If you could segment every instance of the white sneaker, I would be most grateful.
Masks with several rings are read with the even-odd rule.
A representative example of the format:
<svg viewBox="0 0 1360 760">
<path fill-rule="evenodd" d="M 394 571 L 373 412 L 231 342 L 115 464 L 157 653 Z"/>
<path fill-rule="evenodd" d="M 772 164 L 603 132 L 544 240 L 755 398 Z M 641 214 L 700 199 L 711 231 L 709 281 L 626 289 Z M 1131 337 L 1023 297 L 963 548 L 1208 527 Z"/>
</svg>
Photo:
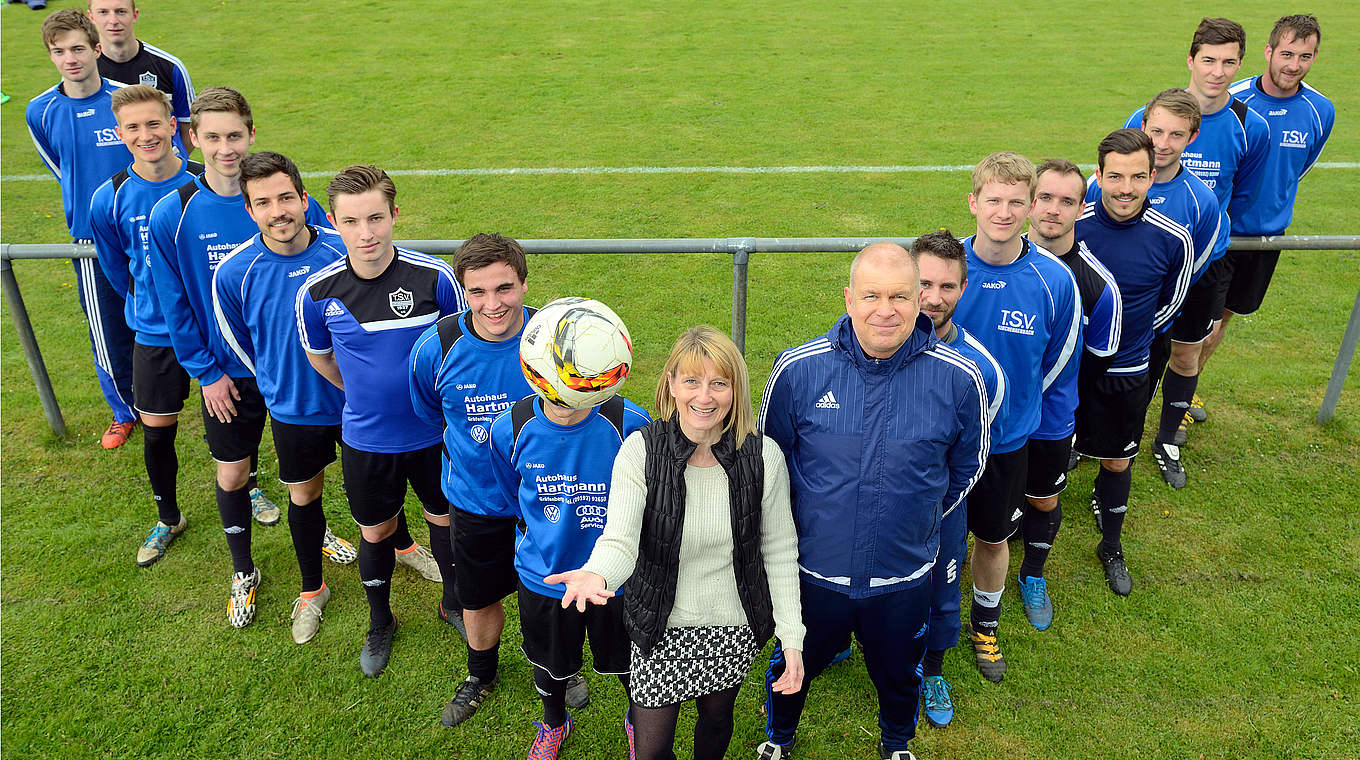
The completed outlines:
<svg viewBox="0 0 1360 760">
<path fill-rule="evenodd" d="M 250 624 L 255 617 L 256 603 L 256 592 L 262 578 L 260 570 L 257 566 L 250 575 L 238 572 L 233 575 L 231 586 L 231 591 L 227 607 L 228 618 L 231 625 L 236 628 L 242 628 Z"/>
<path fill-rule="evenodd" d="M 414 543 L 411 548 L 404 552 L 398 551 L 395 555 L 397 562 L 410 568 L 421 574 L 425 579 L 434 582 L 442 582 L 442 574 L 438 565 L 430 551 L 418 543 Z"/>
<path fill-rule="evenodd" d="M 304 644 L 310 641 L 316 634 L 323 619 L 323 611 L 330 598 L 331 594 L 329 587 L 323 584 L 320 592 L 309 598 L 300 596 L 295 600 L 290 617 L 292 621 L 292 637 L 296 644 Z"/>
</svg>

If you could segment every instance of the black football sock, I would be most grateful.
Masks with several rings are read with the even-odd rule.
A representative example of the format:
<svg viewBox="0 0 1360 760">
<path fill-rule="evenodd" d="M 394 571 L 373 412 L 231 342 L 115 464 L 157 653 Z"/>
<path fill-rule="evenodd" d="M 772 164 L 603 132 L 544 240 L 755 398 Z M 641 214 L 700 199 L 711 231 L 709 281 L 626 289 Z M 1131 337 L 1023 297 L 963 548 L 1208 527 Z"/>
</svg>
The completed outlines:
<svg viewBox="0 0 1360 760">
<path fill-rule="evenodd" d="M 1119 474 L 1107 470 L 1102 467 L 1095 480 L 1095 489 L 1102 505 L 1102 538 L 1101 545 L 1106 553 L 1122 552 L 1121 535 L 1131 489 L 1132 473 L 1130 468 Z"/>
<path fill-rule="evenodd" d="M 244 487 L 234 491 L 227 492 L 218 485 L 216 489 L 216 500 L 225 536 L 232 559 L 234 572 L 249 574 L 255 570 L 251 552 L 251 509 L 249 491 Z"/>
<path fill-rule="evenodd" d="M 461 609 L 461 604 L 456 592 L 451 540 L 451 526 L 442 526 L 426 520 L 430 537 L 430 550 L 440 570 L 443 577 L 441 603 L 446 611 L 451 611 Z"/>
<path fill-rule="evenodd" d="M 927 649 L 924 656 L 923 661 L 924 676 L 942 676 L 943 662 L 947 649 Z"/>
<path fill-rule="evenodd" d="M 545 670 L 536 666 L 532 668 L 535 687 L 543 703 L 544 713 L 543 724 L 549 728 L 556 728 L 565 724 L 568 718 L 566 706 L 566 682 L 556 680 Z"/>
<path fill-rule="evenodd" d="M 246 486 L 245 486 L 247 494 L 258 488 L 258 468 L 259 456 L 257 447 L 250 457 L 250 471 Z"/>
<path fill-rule="evenodd" d="M 177 502 L 176 492 L 178 464 L 175 442 L 177 431 L 177 422 L 167 426 L 161 427 L 143 426 L 144 453 L 144 463 L 158 511 L 158 519 L 167 525 L 177 526 L 182 518 Z"/>
<path fill-rule="evenodd" d="M 469 644 L 467 648 L 467 658 L 469 674 L 484 683 L 488 683 L 496 678 L 498 667 L 498 654 L 499 644 L 485 650 L 474 650 Z"/>
<path fill-rule="evenodd" d="M 1043 577 L 1045 565 L 1059 529 L 1061 521 L 1061 502 L 1052 511 L 1044 512 L 1034 507 L 1026 500 L 1022 525 L 1024 536 L 1024 549 L 1023 558 L 1018 573 L 1019 578 L 1029 577 L 1038 578 Z"/>
<path fill-rule="evenodd" d="M 415 542 L 410 533 L 404 510 L 398 514 L 398 522 L 395 530 L 389 539 L 394 550 L 404 552 L 410 548 Z"/>
<path fill-rule="evenodd" d="M 290 499 L 288 509 L 288 522 L 301 576 L 301 592 L 319 591 L 323 583 L 323 562 L 322 547 L 326 526 L 321 497 L 305 505 L 297 505 Z"/>
<path fill-rule="evenodd" d="M 370 614 L 370 630 L 375 630 L 391 624 L 393 617 L 390 605 L 391 580 L 395 564 L 395 556 L 389 539 L 374 543 L 361 538 L 358 554 L 358 560 L 360 575 L 369 606 Z"/>
<path fill-rule="evenodd" d="M 1177 374 L 1168 366 L 1162 384 L 1162 393 L 1163 401 L 1156 441 L 1164 443 L 1171 443 L 1192 401 L 1197 387 L 1198 375 L 1187 377 Z"/>
</svg>

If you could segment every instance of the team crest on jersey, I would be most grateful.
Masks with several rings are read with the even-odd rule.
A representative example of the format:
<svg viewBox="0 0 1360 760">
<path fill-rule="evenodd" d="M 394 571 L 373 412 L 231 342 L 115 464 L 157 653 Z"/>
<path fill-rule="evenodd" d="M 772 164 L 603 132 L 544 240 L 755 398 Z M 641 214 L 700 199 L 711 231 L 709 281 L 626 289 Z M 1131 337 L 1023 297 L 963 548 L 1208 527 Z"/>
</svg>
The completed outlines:
<svg viewBox="0 0 1360 760">
<path fill-rule="evenodd" d="M 469 433 L 473 440 L 480 444 L 485 443 L 488 438 L 488 430 L 482 425 L 479 424 L 472 427 Z"/>
<path fill-rule="evenodd" d="M 560 508 L 555 504 L 546 504 L 544 507 L 544 515 L 549 522 L 554 524 L 557 523 L 560 518 Z"/>
<path fill-rule="evenodd" d="M 389 304 L 392 310 L 398 317 L 403 318 L 409 316 L 413 309 L 414 305 L 413 293 L 403 288 L 399 288 L 389 294 Z"/>
<path fill-rule="evenodd" d="M 156 74 L 149 72 L 145 72 L 140 75 L 139 80 L 140 84 L 156 87 L 158 83 L 158 78 Z"/>
</svg>

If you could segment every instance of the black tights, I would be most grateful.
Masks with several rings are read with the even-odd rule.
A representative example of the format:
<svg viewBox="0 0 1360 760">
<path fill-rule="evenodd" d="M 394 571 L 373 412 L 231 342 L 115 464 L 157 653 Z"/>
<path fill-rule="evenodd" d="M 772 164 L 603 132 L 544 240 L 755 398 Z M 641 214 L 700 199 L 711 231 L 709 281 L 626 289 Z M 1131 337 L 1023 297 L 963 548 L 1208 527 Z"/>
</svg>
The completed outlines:
<svg viewBox="0 0 1360 760">
<path fill-rule="evenodd" d="M 722 760 L 727 750 L 733 730 L 733 711 L 740 684 L 725 690 L 701 696 L 696 699 L 697 717 L 694 733 L 694 760 Z M 674 760 L 673 745 L 681 703 L 655 708 L 646 708 L 633 703 L 631 707 L 631 717 L 634 728 L 636 756 L 637 760 Z"/>
</svg>

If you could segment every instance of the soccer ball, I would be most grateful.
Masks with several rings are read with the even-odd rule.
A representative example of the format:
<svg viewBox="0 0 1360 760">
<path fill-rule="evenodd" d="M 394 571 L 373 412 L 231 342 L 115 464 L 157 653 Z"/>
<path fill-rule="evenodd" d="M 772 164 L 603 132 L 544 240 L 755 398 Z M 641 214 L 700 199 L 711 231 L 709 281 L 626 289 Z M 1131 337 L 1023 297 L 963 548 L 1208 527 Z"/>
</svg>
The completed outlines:
<svg viewBox="0 0 1360 760">
<path fill-rule="evenodd" d="M 625 383 L 632 361 L 632 344 L 627 328 L 617 314 L 604 304 L 592 299 L 569 297 L 553 301 L 537 311 L 526 325 L 520 345 L 521 368 L 528 382 L 543 399 L 562 407 L 580 410 L 597 406 L 616 394 Z"/>
</svg>

